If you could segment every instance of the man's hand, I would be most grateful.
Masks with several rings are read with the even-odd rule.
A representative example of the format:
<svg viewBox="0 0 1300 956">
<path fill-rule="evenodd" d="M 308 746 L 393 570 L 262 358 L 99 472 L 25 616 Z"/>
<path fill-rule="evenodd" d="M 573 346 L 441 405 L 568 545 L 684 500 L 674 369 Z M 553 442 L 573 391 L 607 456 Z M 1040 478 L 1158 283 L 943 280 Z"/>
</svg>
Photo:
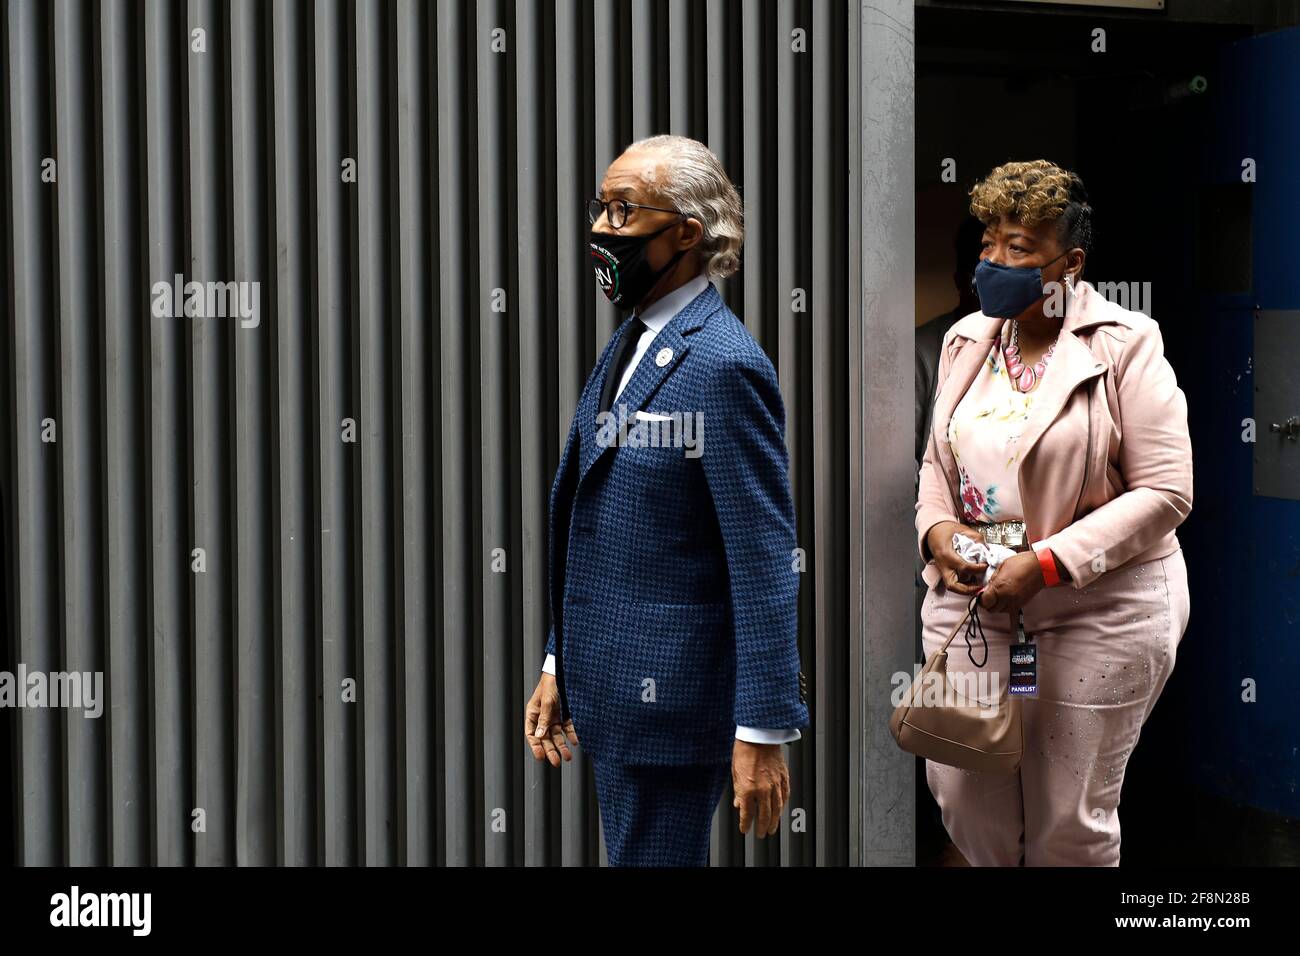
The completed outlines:
<svg viewBox="0 0 1300 956">
<path fill-rule="evenodd" d="M 526 707 L 525 722 L 525 736 L 536 760 L 546 759 L 554 766 L 559 766 L 561 758 L 565 761 L 572 761 L 572 755 L 565 738 L 575 746 L 579 743 L 572 720 L 565 721 L 562 726 L 557 720 L 562 712 L 557 684 L 554 675 L 543 673 L 535 690 Z"/>
<path fill-rule="evenodd" d="M 928 531 L 926 540 L 946 587 L 956 593 L 972 595 L 980 591 L 988 565 L 984 562 L 972 563 L 965 560 L 952 545 L 953 533 L 963 534 L 977 541 L 983 542 L 983 535 L 976 529 L 956 522 L 944 521 L 936 524 Z"/>
<path fill-rule="evenodd" d="M 980 606 L 994 612 L 1012 612 L 1025 606 L 1045 585 L 1043 573 L 1036 554 L 1031 550 L 1009 557 L 998 566 L 993 576 L 980 594 Z"/>
<path fill-rule="evenodd" d="M 734 744 L 732 761 L 734 798 L 732 806 L 740 809 L 739 831 L 747 835 L 756 817 L 758 825 L 755 832 L 759 839 L 778 832 L 782 808 L 788 799 L 790 790 L 789 775 L 780 744 L 757 744 L 737 739 Z"/>
</svg>

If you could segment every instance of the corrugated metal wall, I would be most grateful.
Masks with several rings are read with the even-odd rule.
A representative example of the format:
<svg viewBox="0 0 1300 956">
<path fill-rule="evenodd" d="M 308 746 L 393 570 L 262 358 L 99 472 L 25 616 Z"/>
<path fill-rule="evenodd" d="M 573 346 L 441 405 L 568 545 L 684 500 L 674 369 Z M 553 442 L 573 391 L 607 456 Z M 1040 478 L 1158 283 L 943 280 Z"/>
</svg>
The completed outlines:
<svg viewBox="0 0 1300 956">
<path fill-rule="evenodd" d="M 803 667 L 810 676 L 815 729 L 787 751 L 806 829 L 761 842 L 738 836 L 729 793 L 715 825 L 714 862 L 729 864 L 860 863 L 872 838 L 861 777 L 865 733 L 862 560 L 860 494 L 864 481 L 863 344 L 876 298 L 863 284 L 859 169 L 863 5 L 856 1 L 608 0 L 94 2 L 7 0 L 3 20 L 5 301 L 2 446 L 11 670 L 104 670 L 110 701 L 99 721 L 55 709 L 15 714 L 18 861 L 31 864 L 593 864 L 602 857 L 594 791 L 582 757 L 558 771 L 535 763 L 522 741 L 522 708 L 538 677 L 546 631 L 546 497 L 580 387 L 617 320 L 596 289 L 587 261 L 585 201 L 618 151 L 632 139 L 669 130 L 708 141 L 742 190 L 748 219 L 744 269 L 723 291 L 775 360 L 785 397 L 801 545 L 809 556 L 800 609 Z M 232 317 L 157 317 L 153 285 L 184 281 L 259 283 L 257 325 Z M 898 2 L 892 25 L 910 84 L 910 4 Z M 910 409 L 910 340 L 896 349 L 906 387 L 894 410 Z M 356 703 L 341 699 L 345 680 L 356 680 Z M 896 309 L 910 331 L 910 298 Z"/>
</svg>

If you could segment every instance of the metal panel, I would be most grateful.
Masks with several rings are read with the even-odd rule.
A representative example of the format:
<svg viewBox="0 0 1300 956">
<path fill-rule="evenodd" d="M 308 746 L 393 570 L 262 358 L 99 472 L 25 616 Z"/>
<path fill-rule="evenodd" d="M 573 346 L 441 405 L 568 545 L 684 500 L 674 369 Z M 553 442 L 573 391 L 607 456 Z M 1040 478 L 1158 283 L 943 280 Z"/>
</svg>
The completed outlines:
<svg viewBox="0 0 1300 956">
<path fill-rule="evenodd" d="M 31 670 L 48 671 L 61 667 L 61 608 L 80 583 L 66 581 L 59 555 L 61 513 L 58 445 L 42 438 L 57 435 L 60 343 L 55 333 L 57 277 L 49 266 L 58 261 L 54 219 L 56 198 L 37 172 L 54 149 L 54 95 L 49 76 L 49 7 L 36 2 L 6 6 L 8 160 L 7 203 L 12 231 L 6 272 L 11 299 L 8 384 L 5 389 L 6 415 L 12 415 L 13 455 L 5 464 L 5 482 L 13 497 L 6 526 L 14 531 L 4 545 L 13 548 L 4 564 L 16 578 L 7 584 L 17 627 L 11 659 Z M 72 860 L 64 830 L 68 802 L 64 787 L 67 757 L 63 736 L 65 721 L 58 711 L 26 708 L 14 721 L 16 844 L 19 861 L 35 865 L 55 865 Z"/>
<path fill-rule="evenodd" d="M 146 393 L 142 371 L 148 332 L 147 294 L 141 279 L 141 152 L 138 85 L 138 36 L 130 3 L 114 0 L 99 7 L 101 176 L 92 186 L 100 193 L 103 303 L 102 333 L 103 512 L 106 601 L 108 694 L 114 706 L 107 710 L 108 814 L 111 859 L 115 865 L 139 865 L 148 861 L 149 699 L 140 691 L 148 682 L 147 574 L 148 552 L 144 457 L 137 452 L 146 445 Z M 97 633 L 90 629 L 82 637 L 93 644 Z"/>
<path fill-rule="evenodd" d="M 910 674 L 914 651 L 914 594 L 889 571 L 904 553 L 912 567 L 915 465 L 911 445 L 916 411 L 907 391 L 913 387 L 913 366 L 901 358 L 914 353 L 914 330 L 900 321 L 899 312 L 911 313 L 914 307 L 914 152 L 913 11 L 911 3 L 863 3 L 861 10 L 860 142 L 861 200 L 852 204 L 864 215 L 861 257 L 862 348 L 850 349 L 854 360 L 863 362 L 859 379 L 850 387 L 870 428 L 853 449 L 862 484 L 851 495 L 851 509 L 861 508 L 862 561 L 863 619 L 849 629 L 862 639 L 863 658 L 854 670 L 850 696 L 861 734 L 856 750 L 862 761 L 855 771 L 860 816 L 854 846 L 857 861 L 874 865 L 911 865 L 915 860 L 914 757 L 899 750 L 887 729 L 892 705 L 884 690 L 899 671 Z"/>
<path fill-rule="evenodd" d="M 148 370 L 143 376 L 149 397 L 148 483 L 144 491 L 150 503 L 145 517 L 151 529 L 147 558 L 148 592 L 134 599 L 145 602 L 150 654 L 147 711 L 152 751 L 144 798 L 138 802 L 152 817 L 149 860 L 168 866 L 191 864 L 195 858 L 190 812 L 193 807 L 194 711 L 190 656 L 193 599 L 189 555 L 191 546 L 189 497 L 187 365 L 178 359 L 185 345 L 187 330 L 182 322 L 149 320 Z M 147 261 L 138 265 L 147 277 L 170 277 L 185 273 L 186 248 L 183 193 L 186 158 L 176 146 L 182 136 L 184 85 L 177 81 L 188 51 L 178 6 L 153 3 L 146 8 L 144 31 L 144 147 L 147 190 Z"/>
<path fill-rule="evenodd" d="M 363 782 L 364 827 L 362 860 L 366 865 L 389 865 L 396 861 L 395 697 L 393 588 L 395 584 L 392 523 L 395 504 L 391 474 L 393 355 L 389 334 L 392 324 L 391 294 L 395 287 L 389 221 L 396 211 L 391 195 L 390 100 L 385 63 L 390 61 L 387 11 L 378 0 L 359 0 L 356 4 L 356 117 L 358 293 L 356 316 L 359 364 L 355 454 L 360 463 L 359 496 L 354 502 L 360 517 L 358 579 L 361 589 L 361 657 L 358 683 L 362 728 L 358 772 Z"/>
<path fill-rule="evenodd" d="M 317 741 L 315 628 L 312 533 L 319 517 L 313 513 L 312 474 L 312 376 L 307 351 L 312 320 L 310 196 L 299 186 L 310 177 L 308 131 L 311 112 L 306 67 L 312 33 L 297 4 L 276 3 L 271 13 L 273 129 L 279 131 L 274 144 L 273 196 L 276 257 L 274 279 L 274 397 L 277 425 L 272 451 L 275 488 L 274 588 L 275 686 L 275 765 L 279 844 L 277 862 L 283 865 L 306 865 L 314 860 L 320 807 L 316 803 Z"/>
<path fill-rule="evenodd" d="M 351 103 L 346 28 L 343 0 L 324 0 L 312 9 L 314 74 L 310 98 L 314 118 L 313 175 L 315 186 L 315 208 L 310 214 L 316 242 L 314 261 L 314 400 L 317 410 L 314 464 L 318 515 L 313 527 L 317 620 L 318 767 L 316 777 L 319 845 L 311 862 L 340 865 L 357 863 L 361 843 L 358 824 L 360 790 L 355 761 L 358 726 L 355 702 L 344 703 L 344 682 L 358 680 L 354 665 L 356 622 L 354 474 L 351 451 L 356 442 L 344 443 L 348 428 L 356 429 L 351 329 L 354 247 L 351 235 L 355 218 L 343 178 L 345 162 L 356 159 L 348 127 Z"/>
<path fill-rule="evenodd" d="M 714 824 L 716 865 L 806 865 L 909 860 L 911 766 L 882 736 L 888 672 L 910 664 L 910 524 L 910 182 L 911 4 L 780 0 L 438 0 L 208 0 L 83 3 L 6 0 L 3 33 L 6 76 L 4 416 L 5 589 L 13 607 L 11 660 L 36 670 L 106 670 L 108 698 L 101 723 L 67 710 L 20 710 L 14 723 L 20 863 L 592 865 L 604 857 L 589 763 L 582 755 L 559 770 L 535 764 L 521 739 L 523 705 L 538 678 L 546 629 L 547 495 L 580 388 L 619 318 L 596 289 L 585 257 L 585 205 L 607 165 L 633 138 L 671 130 L 707 140 L 743 194 L 748 236 L 743 272 L 719 287 L 775 361 L 783 388 L 804 574 L 799 633 L 815 723 L 789 751 L 794 789 L 780 840 L 742 839 L 727 794 Z M 256 283 L 256 316 L 169 313 L 173 284 Z M 57 158 L 57 182 L 42 180 L 43 158 Z"/>
<path fill-rule="evenodd" d="M 63 167 L 62 187 L 58 190 L 59 336 L 60 438 L 66 453 L 60 456 L 61 551 L 64 577 L 71 585 L 65 592 L 61 655 L 62 669 L 73 671 L 103 671 L 102 643 L 95 638 L 108 632 L 103 615 L 104 599 L 96 563 L 105 546 L 95 483 L 103 468 L 101 450 L 104 446 L 97 392 L 100 350 L 94 300 L 83 292 L 95 286 L 95 221 L 83 213 L 93 207 L 91 96 L 87 73 L 81 66 L 90 55 L 90 37 L 79 5 L 60 1 L 52 10 L 56 39 L 54 60 L 56 156 Z M 94 819 L 105 810 L 97 795 L 105 785 L 103 721 L 82 719 L 68 722 L 65 728 L 66 760 L 64 830 L 69 862 L 77 866 L 104 861 L 106 832 Z M 123 326 L 105 322 L 105 334 L 111 336 Z M 122 419 L 109 413 L 103 420 L 111 423 Z"/>
<path fill-rule="evenodd" d="M 234 275 L 258 285 L 255 318 L 239 317 L 234 346 L 234 455 L 236 491 L 236 711 L 236 826 L 237 860 L 263 866 L 277 862 L 275 763 L 274 615 L 270 461 L 274 450 L 270 358 L 273 325 L 261 321 L 261 291 L 271 289 L 267 251 L 267 226 L 270 208 L 266 183 L 273 168 L 264 135 L 268 120 L 262 91 L 271 85 L 264 43 L 269 34 L 269 10 L 254 0 L 233 0 L 231 10 L 232 247 Z"/>
<path fill-rule="evenodd" d="M 1300 501 L 1300 386 L 1294 373 L 1300 366 L 1300 312 L 1289 310 L 1259 310 L 1255 313 L 1254 332 L 1254 417 L 1256 430 L 1254 452 L 1254 494 Z"/>
<path fill-rule="evenodd" d="M 433 392 L 428 371 L 430 367 L 433 281 L 425 267 L 431 253 L 426 227 L 430 201 L 425 172 L 429 167 L 429 117 L 424 109 L 430 82 L 422 43 L 428 34 L 428 10 L 422 2 L 403 0 L 396 10 L 398 115 L 399 191 L 406 200 L 399 207 L 400 253 L 400 363 L 399 374 L 401 519 L 398 523 L 403 574 L 398 582 L 401 647 L 398 660 L 400 679 L 398 779 L 404 811 L 399 817 L 399 843 L 405 848 L 408 865 L 429 865 L 436 855 L 435 827 L 430 812 L 436 796 L 433 754 L 433 704 L 426 689 L 437 674 L 429 635 L 434 624 L 431 591 L 436 583 L 430 521 L 437 510 L 429 495 L 433 450 L 429 441 L 429 410 Z"/>
<path fill-rule="evenodd" d="M 189 635 L 194 693 L 195 785 L 194 810 L 199 816 L 193 841 L 198 865 L 235 864 L 234 738 L 235 732 L 232 606 L 232 584 L 236 561 L 231 507 L 232 437 L 229 415 L 234 404 L 229 360 L 233 342 L 229 319 L 201 318 L 185 324 L 188 334 L 190 444 L 191 466 L 190 498 L 193 614 Z M 189 0 L 187 24 L 206 52 L 191 51 L 186 60 L 188 237 L 185 282 L 210 283 L 243 278 L 232 274 L 229 261 L 229 101 L 223 82 L 229 50 L 228 18 L 216 0 Z"/>
</svg>

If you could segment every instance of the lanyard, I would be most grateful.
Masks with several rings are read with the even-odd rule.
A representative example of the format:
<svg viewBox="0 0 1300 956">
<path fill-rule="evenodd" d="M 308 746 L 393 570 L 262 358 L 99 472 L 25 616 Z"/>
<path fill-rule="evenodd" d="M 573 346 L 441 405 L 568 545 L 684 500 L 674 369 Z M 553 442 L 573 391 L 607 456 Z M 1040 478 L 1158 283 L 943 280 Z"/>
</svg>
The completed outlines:
<svg viewBox="0 0 1300 956">
<path fill-rule="evenodd" d="M 968 656 L 974 666 L 981 669 L 988 658 L 988 645 L 983 630 L 979 615 L 979 597 L 977 593 L 969 604 L 966 630 L 964 636 L 968 649 Z M 974 656 L 972 638 L 977 636 L 984 646 L 984 661 L 976 662 Z"/>
<path fill-rule="evenodd" d="M 1017 643 L 1027 643 L 1032 641 L 1032 635 L 1028 635 L 1024 627 L 1023 614 L 1023 608 L 1019 608 L 1015 613 L 1014 631 L 1015 629 Z"/>
<path fill-rule="evenodd" d="M 978 594 L 969 604 L 969 612 L 966 629 L 964 635 L 968 649 L 968 656 L 974 666 L 983 667 L 988 655 L 988 646 L 979 615 L 979 609 Z M 1011 615 L 1013 630 L 1016 636 L 1016 643 L 1021 644 L 1032 643 L 1033 637 L 1025 631 L 1023 619 L 1023 608 L 1017 610 Z M 977 638 L 983 643 L 984 655 L 984 661 L 976 662 L 973 652 L 973 638 Z"/>
</svg>

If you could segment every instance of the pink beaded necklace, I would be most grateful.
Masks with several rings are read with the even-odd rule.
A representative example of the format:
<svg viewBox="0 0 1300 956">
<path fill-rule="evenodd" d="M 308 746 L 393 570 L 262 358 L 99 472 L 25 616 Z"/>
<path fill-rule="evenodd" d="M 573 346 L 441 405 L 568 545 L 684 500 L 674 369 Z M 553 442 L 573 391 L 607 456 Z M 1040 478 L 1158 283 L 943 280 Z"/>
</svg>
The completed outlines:
<svg viewBox="0 0 1300 956">
<path fill-rule="evenodd" d="M 1021 392 L 1028 392 L 1034 389 L 1045 374 L 1046 365 L 1055 349 L 1059 336 L 1033 366 L 1027 366 L 1019 359 L 1018 336 L 1019 327 L 1016 319 L 1011 321 L 1011 343 L 1003 347 L 1008 374 L 1015 388 Z"/>
</svg>

